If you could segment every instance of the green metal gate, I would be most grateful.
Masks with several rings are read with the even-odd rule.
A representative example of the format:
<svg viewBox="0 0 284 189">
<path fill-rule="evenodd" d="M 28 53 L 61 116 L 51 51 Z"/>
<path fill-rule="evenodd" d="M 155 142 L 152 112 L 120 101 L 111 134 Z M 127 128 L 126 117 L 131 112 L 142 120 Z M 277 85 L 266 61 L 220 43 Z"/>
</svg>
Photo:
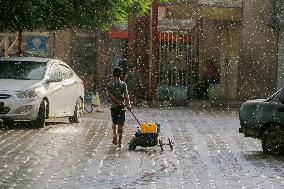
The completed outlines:
<svg viewBox="0 0 284 189">
<path fill-rule="evenodd" d="M 193 94 L 193 89 L 197 81 L 198 71 L 198 67 L 196 57 L 196 43 L 190 34 L 190 32 L 184 31 L 176 31 L 174 32 L 167 31 L 159 33 L 159 50 L 158 73 L 158 81 L 157 96 L 159 100 L 172 100 L 177 101 L 184 100 L 192 98 Z"/>
</svg>

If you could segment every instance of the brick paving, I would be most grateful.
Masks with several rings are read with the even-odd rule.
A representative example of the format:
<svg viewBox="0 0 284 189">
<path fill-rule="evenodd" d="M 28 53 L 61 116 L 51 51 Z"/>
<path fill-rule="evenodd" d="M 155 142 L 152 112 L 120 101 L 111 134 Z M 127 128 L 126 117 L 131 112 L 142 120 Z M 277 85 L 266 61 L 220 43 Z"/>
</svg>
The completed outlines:
<svg viewBox="0 0 284 189">
<path fill-rule="evenodd" d="M 97 189 L 104 188 L 242 188 L 284 188 L 284 158 L 263 155 L 260 141 L 255 139 L 247 138 L 238 133 L 239 123 L 237 109 L 201 107 L 195 108 L 191 107 L 175 108 L 137 108 L 133 110 L 140 121 L 153 121 L 161 123 L 162 137 L 163 142 L 169 137 L 175 142 L 173 151 L 166 145 L 164 152 L 157 146 L 149 148 L 138 147 L 135 151 L 128 151 L 128 143 L 136 128 L 136 122 L 128 111 L 123 142 L 124 146 L 120 149 L 111 144 L 112 135 L 110 117 L 107 106 L 102 106 L 104 112 L 85 114 L 81 124 L 69 124 L 67 119 L 59 119 L 49 120 L 46 127 L 42 129 L 29 128 L 25 123 L 9 128 L 1 128 L 0 133 L 0 188 L 93 188 Z"/>
</svg>

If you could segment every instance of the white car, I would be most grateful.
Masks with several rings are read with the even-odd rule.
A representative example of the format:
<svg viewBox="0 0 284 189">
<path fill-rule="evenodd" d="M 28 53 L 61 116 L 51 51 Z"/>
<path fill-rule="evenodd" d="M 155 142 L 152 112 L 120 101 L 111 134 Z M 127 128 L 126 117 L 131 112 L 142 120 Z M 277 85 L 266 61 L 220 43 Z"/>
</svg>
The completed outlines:
<svg viewBox="0 0 284 189">
<path fill-rule="evenodd" d="M 20 121 L 31 121 L 36 127 L 43 128 L 45 125 L 45 119 L 55 117 L 68 117 L 71 123 L 79 123 L 83 112 L 84 94 L 84 87 L 82 81 L 67 64 L 57 59 L 29 57 L 13 57 L 9 58 L 0 58 L 0 119 L 2 119 L 4 123 L 10 123 L 15 120 Z"/>
</svg>

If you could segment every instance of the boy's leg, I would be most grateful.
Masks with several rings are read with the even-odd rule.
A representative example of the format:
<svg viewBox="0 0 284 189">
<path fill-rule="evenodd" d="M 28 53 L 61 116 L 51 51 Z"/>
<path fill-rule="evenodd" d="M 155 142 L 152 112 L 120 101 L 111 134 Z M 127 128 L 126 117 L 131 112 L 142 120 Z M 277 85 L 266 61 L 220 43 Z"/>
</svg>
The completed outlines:
<svg viewBox="0 0 284 189">
<path fill-rule="evenodd" d="M 118 120 L 118 146 L 121 147 L 122 136 L 123 132 L 123 128 L 125 120 L 125 110 L 123 110 L 119 113 Z"/>
<path fill-rule="evenodd" d="M 116 145 L 117 145 L 117 126 L 113 124 L 112 126 L 113 132 L 113 139 L 112 143 Z"/>
<path fill-rule="evenodd" d="M 122 136 L 123 132 L 123 125 L 118 125 L 118 146 L 121 147 Z"/>
<path fill-rule="evenodd" d="M 113 125 L 112 124 L 113 135 L 113 139 L 112 143 L 116 145 L 117 145 L 117 117 L 118 117 L 117 113 L 115 109 L 111 109 L 111 114 Z"/>
</svg>

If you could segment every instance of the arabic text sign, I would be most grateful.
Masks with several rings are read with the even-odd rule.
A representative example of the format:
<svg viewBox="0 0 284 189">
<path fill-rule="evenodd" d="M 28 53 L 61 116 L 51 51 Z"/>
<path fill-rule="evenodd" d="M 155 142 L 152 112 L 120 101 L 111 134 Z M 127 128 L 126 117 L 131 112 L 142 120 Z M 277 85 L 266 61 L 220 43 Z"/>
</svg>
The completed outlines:
<svg viewBox="0 0 284 189">
<path fill-rule="evenodd" d="M 45 36 L 28 36 L 27 41 L 27 50 L 32 51 L 45 51 L 47 50 L 46 45 L 47 37 Z"/>
</svg>

